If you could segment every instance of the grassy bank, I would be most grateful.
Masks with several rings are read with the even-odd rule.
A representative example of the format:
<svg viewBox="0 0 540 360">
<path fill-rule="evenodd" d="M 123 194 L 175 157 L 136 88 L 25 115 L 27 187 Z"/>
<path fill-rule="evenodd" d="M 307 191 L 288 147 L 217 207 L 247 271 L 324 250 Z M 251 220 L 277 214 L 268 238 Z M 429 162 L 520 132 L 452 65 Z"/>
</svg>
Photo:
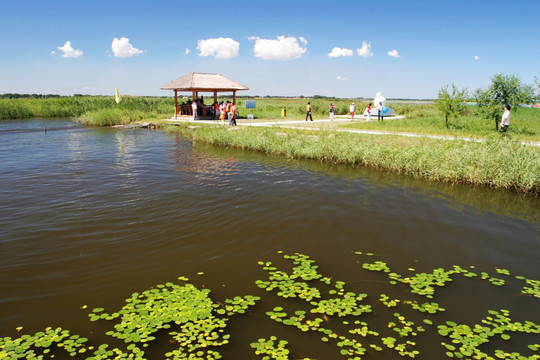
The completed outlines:
<svg viewBox="0 0 540 360">
<path fill-rule="evenodd" d="M 396 136 L 377 136 L 334 132 L 330 130 L 318 132 L 311 132 L 304 130 L 265 128 L 237 128 L 233 131 L 226 127 L 209 125 L 195 128 L 184 126 L 172 129 L 193 137 L 197 140 L 221 146 L 260 151 L 267 153 L 295 158 L 302 158 L 349 164 L 359 164 L 425 179 L 453 183 L 460 183 L 508 189 L 537 195 L 540 190 L 540 148 L 524 146 L 517 142 L 506 139 L 490 140 L 480 143 L 461 141 L 449 141 L 419 138 L 413 139 Z"/>
</svg>

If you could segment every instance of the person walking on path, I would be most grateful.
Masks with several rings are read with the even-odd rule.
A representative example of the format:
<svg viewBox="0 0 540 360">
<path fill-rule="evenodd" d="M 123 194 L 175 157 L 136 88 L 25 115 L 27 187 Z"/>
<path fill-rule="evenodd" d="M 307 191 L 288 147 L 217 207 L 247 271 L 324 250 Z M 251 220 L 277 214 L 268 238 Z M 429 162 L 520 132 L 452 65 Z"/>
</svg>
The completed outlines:
<svg viewBox="0 0 540 360">
<path fill-rule="evenodd" d="M 311 121 L 313 121 L 312 116 L 312 108 L 310 103 L 309 101 L 306 107 L 306 122 L 308 118 L 309 117 Z"/>
<path fill-rule="evenodd" d="M 354 115 L 356 108 L 355 110 L 355 105 L 353 102 L 350 106 L 350 110 L 349 108 L 351 116 L 351 121 L 354 120 Z"/>
<path fill-rule="evenodd" d="M 368 107 L 366 108 L 367 116 L 367 120 L 368 122 L 371 121 L 371 105 L 373 104 L 369 103 Z"/>
<path fill-rule="evenodd" d="M 330 105 L 329 112 L 330 120 L 332 121 L 334 120 L 335 110 L 335 106 L 332 102 Z"/>
<path fill-rule="evenodd" d="M 501 130 L 500 131 L 501 133 L 505 133 L 507 130 L 510 124 L 511 113 L 510 112 L 510 105 L 505 105 L 505 110 L 502 116 L 501 122 L 500 125 Z"/>
<path fill-rule="evenodd" d="M 383 103 L 381 102 L 379 102 L 378 106 L 377 104 L 378 116 L 378 120 L 383 120 L 384 116 L 381 115 L 381 114 L 383 107 Z"/>
<path fill-rule="evenodd" d="M 193 101 L 191 105 L 192 107 L 193 116 L 193 120 L 197 120 L 199 119 L 198 115 L 198 111 L 197 100 Z"/>
</svg>

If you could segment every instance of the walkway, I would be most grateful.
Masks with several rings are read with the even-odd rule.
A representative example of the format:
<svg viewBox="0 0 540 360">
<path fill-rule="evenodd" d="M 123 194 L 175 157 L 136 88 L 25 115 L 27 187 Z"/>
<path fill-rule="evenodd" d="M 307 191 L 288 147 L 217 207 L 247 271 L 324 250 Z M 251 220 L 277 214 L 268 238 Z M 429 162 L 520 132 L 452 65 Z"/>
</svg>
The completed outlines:
<svg viewBox="0 0 540 360">
<path fill-rule="evenodd" d="M 415 138 L 427 138 L 445 140 L 458 140 L 474 142 L 485 142 L 485 139 L 445 135 L 434 135 L 376 130 L 347 129 L 331 128 L 324 128 L 320 126 L 312 126 L 316 124 L 323 125 L 326 123 L 329 125 L 348 124 L 352 123 L 349 118 L 343 116 L 332 121 L 329 119 L 321 119 L 307 122 L 303 120 L 275 121 L 265 121 L 261 122 L 247 119 L 242 119 L 236 122 L 238 126 L 269 127 L 275 127 L 291 129 L 316 130 L 316 131 L 324 129 L 340 132 L 345 132 L 362 134 L 381 135 L 388 135 L 401 136 Z M 196 120 L 189 119 L 167 119 L 166 121 L 171 124 L 186 123 L 195 123 L 222 124 L 219 120 Z M 540 147 L 540 142 L 526 141 L 520 142 L 524 145 Z M 354 122 L 364 122 L 365 117 L 355 118 Z M 402 116 L 393 116 L 392 119 L 398 119 L 403 118 Z M 227 120 L 225 123 L 228 126 Z"/>
</svg>

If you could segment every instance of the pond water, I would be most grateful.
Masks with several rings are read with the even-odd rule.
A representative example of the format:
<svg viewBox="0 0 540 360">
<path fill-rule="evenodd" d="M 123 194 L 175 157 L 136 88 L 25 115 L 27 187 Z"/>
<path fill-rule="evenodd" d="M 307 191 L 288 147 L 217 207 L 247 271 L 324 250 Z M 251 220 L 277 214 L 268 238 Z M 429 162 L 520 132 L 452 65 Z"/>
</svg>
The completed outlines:
<svg viewBox="0 0 540 360">
<path fill-rule="evenodd" d="M 211 289 L 215 302 L 238 295 L 254 294 L 262 298 L 250 314 L 230 319 L 228 330 L 232 335 L 230 344 L 218 350 L 228 359 L 256 358 L 248 343 L 273 335 L 287 339 L 294 358 L 340 359 L 337 347 L 321 342 L 319 336 L 273 322 L 264 314 L 275 306 L 300 305 L 256 287 L 255 280 L 268 278 L 257 261 L 269 261 L 287 267 L 283 254 L 303 253 L 315 260 L 322 275 L 346 282 L 347 290 L 368 294 L 367 302 L 378 310 L 363 320 L 382 330 L 396 309 L 387 309 L 378 302 L 380 293 L 424 303 L 426 299 L 389 284 L 385 274 L 363 270 L 362 262 L 384 261 L 396 272 L 410 276 L 416 272 L 431 272 L 436 268 L 451 269 L 454 264 L 507 279 L 507 285 L 498 287 L 461 277 L 438 291 L 434 300 L 447 310 L 433 322 L 453 321 L 474 324 L 486 316 L 489 309 L 509 309 L 513 320 L 540 323 L 539 299 L 521 294 L 522 284 L 513 275 L 540 280 L 540 200 L 504 191 L 432 183 L 362 168 L 295 160 L 209 146 L 167 132 L 138 129 L 83 128 L 68 120 L 38 120 L 0 121 L 0 336 L 18 336 L 15 327 L 22 326 L 27 334 L 57 325 L 100 342 L 112 342 L 104 333 L 111 327 L 89 321 L 83 305 L 117 311 L 131 294 L 185 276 L 197 287 Z M 444 352 L 436 331 L 418 340 L 423 358 L 439 358 Z M 504 347 L 527 354 L 527 345 L 539 340 L 519 333 Z M 152 347 L 150 358 L 161 358 L 167 342 Z M 389 351 L 366 358 L 402 358 Z M 496 267 L 510 270 L 512 276 L 497 275 Z M 356 251 L 374 253 L 370 258 L 357 255 Z"/>
</svg>

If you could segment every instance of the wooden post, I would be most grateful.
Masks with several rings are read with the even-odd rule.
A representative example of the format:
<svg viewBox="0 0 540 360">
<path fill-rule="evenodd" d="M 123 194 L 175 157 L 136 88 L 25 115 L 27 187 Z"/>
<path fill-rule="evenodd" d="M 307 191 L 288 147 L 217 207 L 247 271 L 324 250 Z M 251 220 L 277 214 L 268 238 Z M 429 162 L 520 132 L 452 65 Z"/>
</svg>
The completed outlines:
<svg viewBox="0 0 540 360">
<path fill-rule="evenodd" d="M 233 103 L 236 104 L 236 90 L 233 90 Z"/>
<path fill-rule="evenodd" d="M 177 118 L 178 112 L 178 105 L 177 94 L 178 90 L 176 89 L 174 90 L 175 98 L 175 103 L 174 101 L 175 107 L 175 119 Z"/>
<path fill-rule="evenodd" d="M 214 103 L 217 103 L 217 92 L 215 89 L 214 94 Z"/>
</svg>

